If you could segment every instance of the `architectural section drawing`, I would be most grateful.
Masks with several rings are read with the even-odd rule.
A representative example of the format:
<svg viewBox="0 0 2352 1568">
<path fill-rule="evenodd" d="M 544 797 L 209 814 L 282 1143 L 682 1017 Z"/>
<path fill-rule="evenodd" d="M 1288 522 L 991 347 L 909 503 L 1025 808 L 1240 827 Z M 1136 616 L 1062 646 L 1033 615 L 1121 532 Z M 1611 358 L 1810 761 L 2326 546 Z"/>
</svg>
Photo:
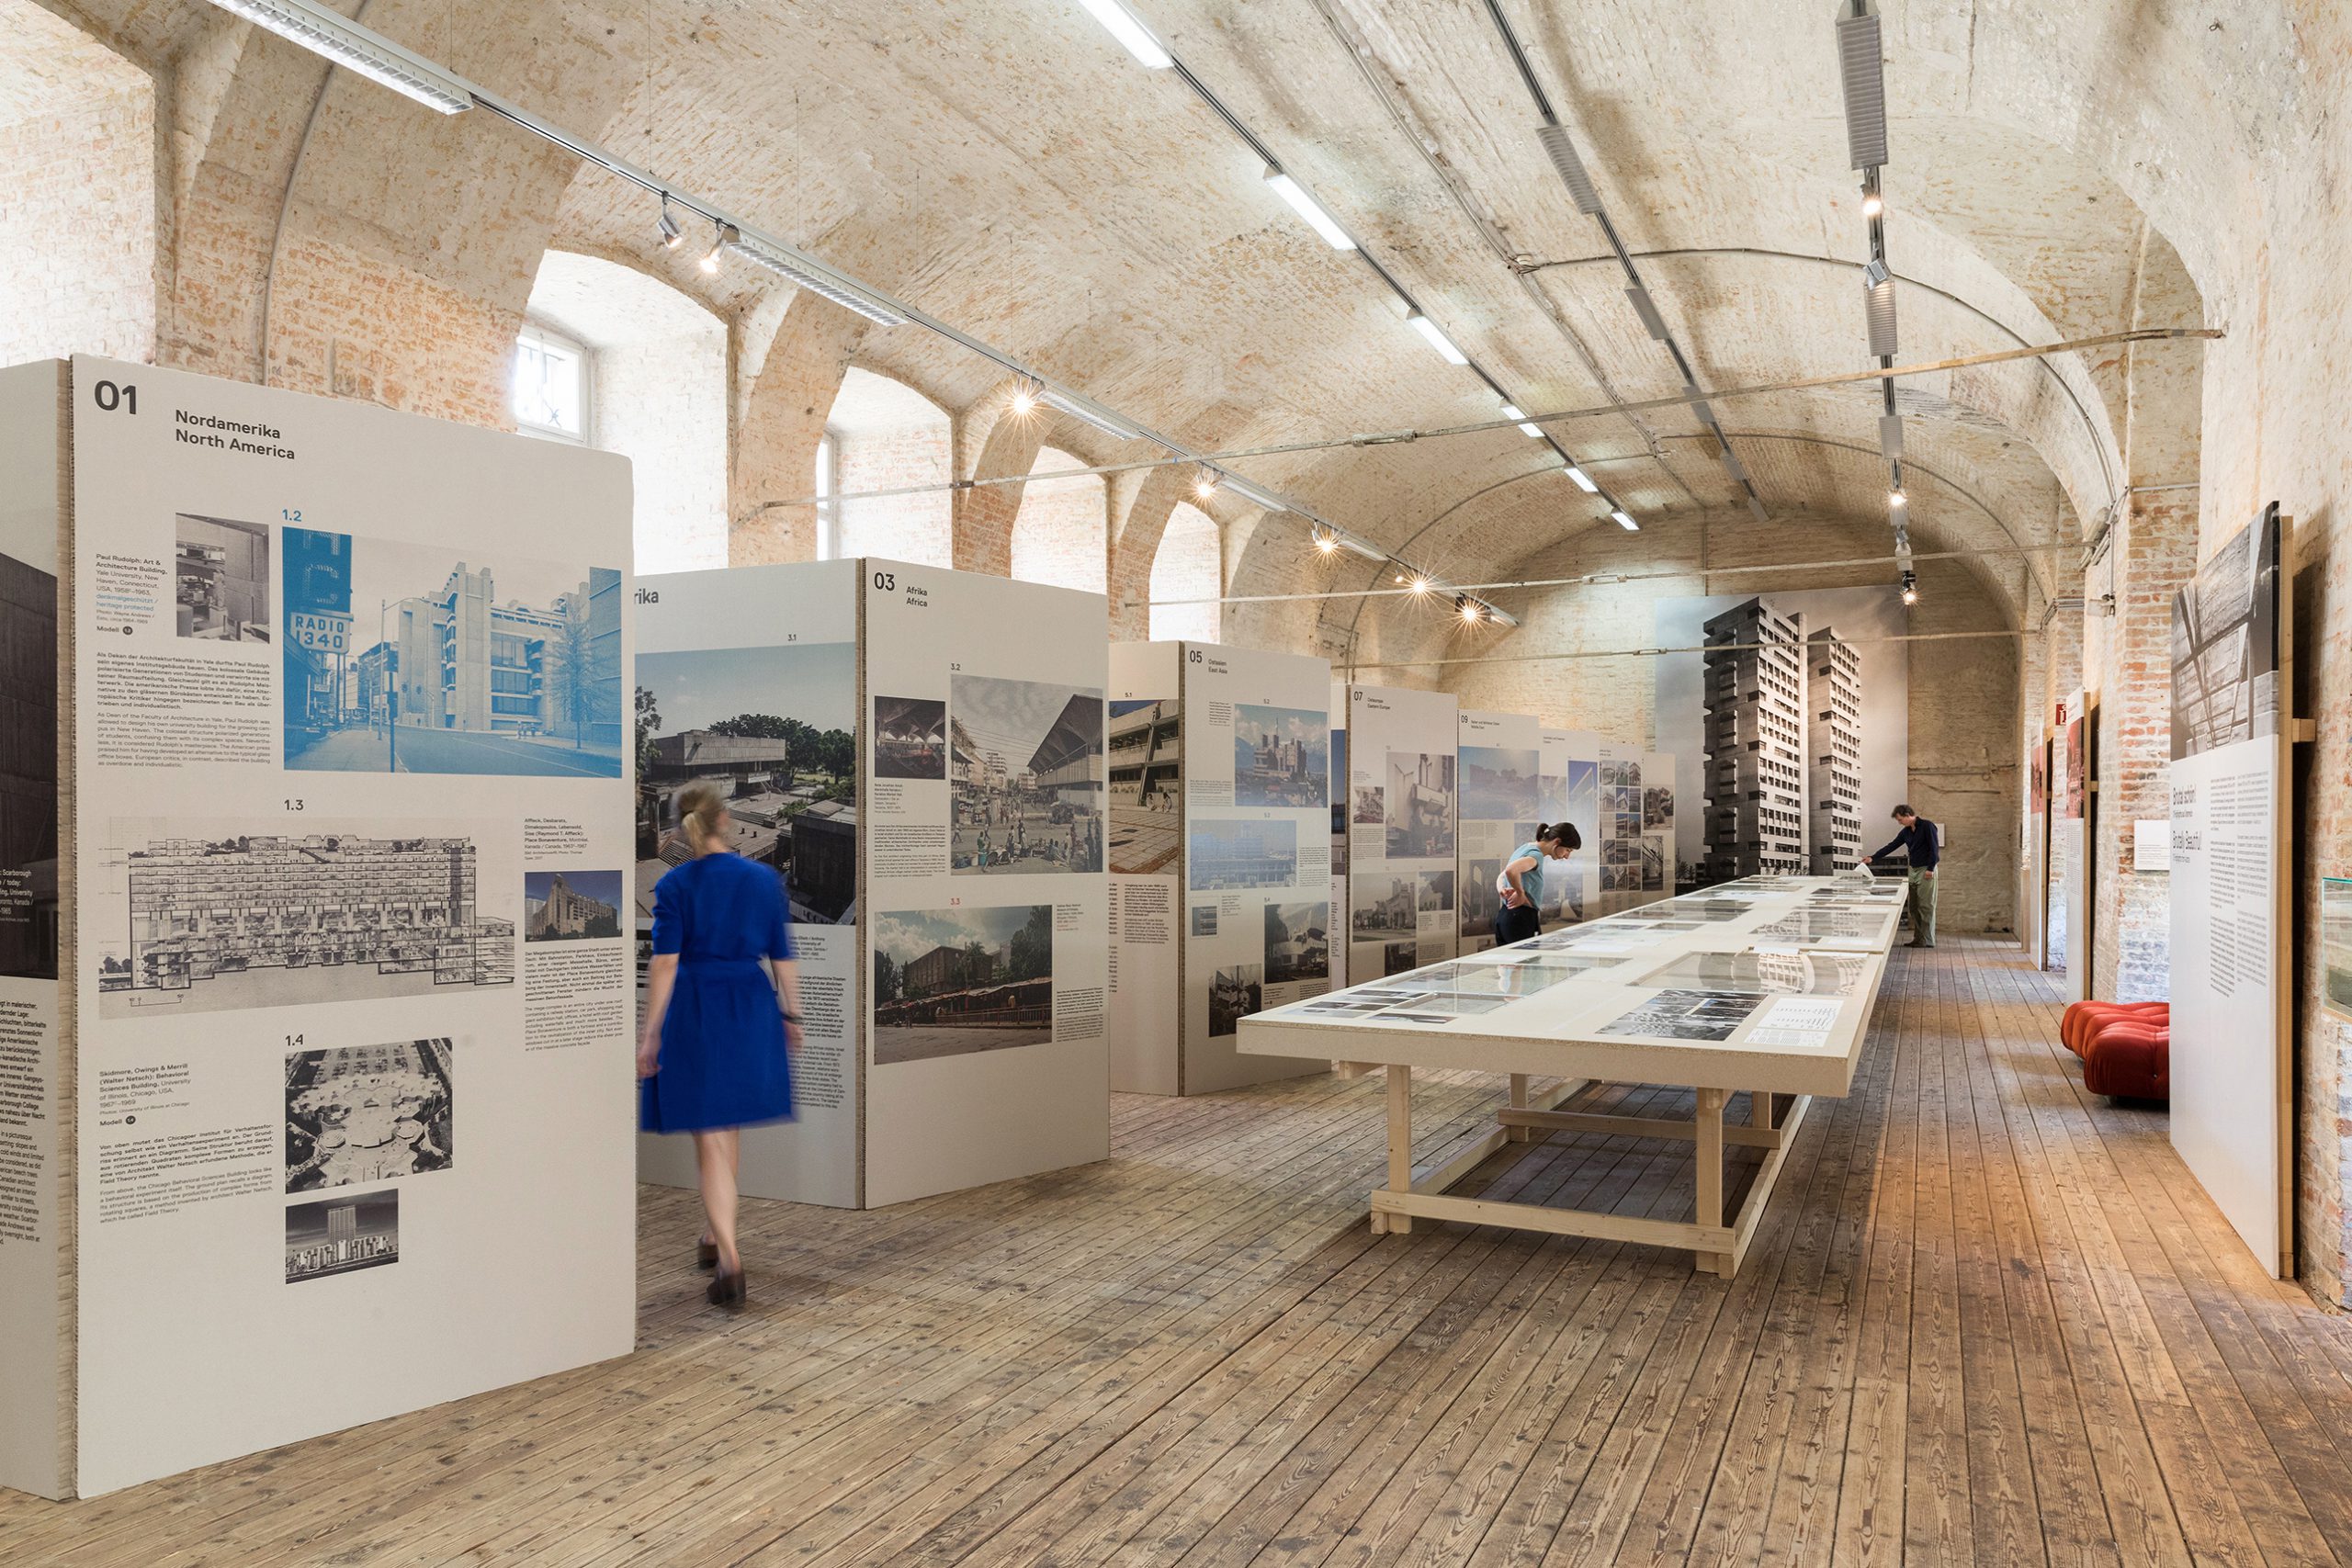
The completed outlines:
<svg viewBox="0 0 2352 1568">
<path fill-rule="evenodd" d="M 118 862 L 89 911 L 97 955 L 101 1016 L 128 1017 L 171 1005 L 195 1010 L 266 1007 L 430 992 L 438 987 L 504 985 L 514 978 L 515 923 L 480 908 L 477 848 L 470 837 L 384 837 L 339 829 L 260 835 L 196 829 L 139 835 L 118 826 Z"/>
<path fill-rule="evenodd" d="M 1829 627 L 1812 632 L 1806 640 L 1807 783 L 1810 804 L 1810 869 L 1815 874 L 1832 875 L 1857 865 L 1862 853 L 1860 819 L 1861 687 L 1859 654 Z"/>
</svg>

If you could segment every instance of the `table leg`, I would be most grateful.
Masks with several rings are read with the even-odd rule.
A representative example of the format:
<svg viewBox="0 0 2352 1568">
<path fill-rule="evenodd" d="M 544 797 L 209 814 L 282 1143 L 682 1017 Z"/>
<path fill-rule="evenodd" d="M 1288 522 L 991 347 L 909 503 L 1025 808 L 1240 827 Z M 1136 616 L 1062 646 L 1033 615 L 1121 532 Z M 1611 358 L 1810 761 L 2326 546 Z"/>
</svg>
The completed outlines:
<svg viewBox="0 0 2352 1568">
<path fill-rule="evenodd" d="M 1726 1092 L 1719 1089 L 1700 1088 L 1696 1090 L 1695 1134 L 1696 1196 L 1694 1223 L 1702 1227 L 1717 1227 L 1724 1224 L 1724 1105 Z M 1695 1255 L 1698 1269 L 1728 1278 L 1734 1267 L 1729 1254 L 1702 1253 Z"/>
<path fill-rule="evenodd" d="M 1751 1091 L 1749 1121 L 1751 1126 L 1763 1130 L 1771 1130 L 1776 1126 L 1771 1092 L 1766 1091 Z"/>
<path fill-rule="evenodd" d="M 1513 1073 L 1509 1076 L 1510 1096 L 1510 1109 L 1525 1111 L 1529 1107 L 1529 1074 Z M 1510 1141 L 1525 1143 L 1531 1140 L 1533 1131 L 1531 1127 L 1517 1126 L 1507 1129 Z"/>
<path fill-rule="evenodd" d="M 1388 1190 L 1400 1194 L 1409 1193 L 1412 1186 L 1411 1067 L 1400 1065 L 1389 1065 L 1386 1070 L 1386 1099 L 1388 1123 Z M 1387 1215 L 1387 1234 L 1410 1234 L 1411 1215 L 1402 1213 Z"/>
</svg>

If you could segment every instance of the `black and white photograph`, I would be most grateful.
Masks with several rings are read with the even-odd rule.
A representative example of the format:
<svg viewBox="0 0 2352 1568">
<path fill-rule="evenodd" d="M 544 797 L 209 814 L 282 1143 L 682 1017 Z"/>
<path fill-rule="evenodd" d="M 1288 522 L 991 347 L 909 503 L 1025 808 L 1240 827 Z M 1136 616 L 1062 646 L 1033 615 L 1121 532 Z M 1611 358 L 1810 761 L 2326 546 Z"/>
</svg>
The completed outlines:
<svg viewBox="0 0 2352 1568">
<path fill-rule="evenodd" d="M 875 733 L 874 773 L 876 778 L 941 781 L 946 777 L 946 704 L 942 700 L 876 695 L 873 700 Z"/>
<path fill-rule="evenodd" d="M 1110 815 L 1109 869 L 1113 874 L 1173 874 L 1182 846 L 1181 703 L 1175 698 L 1114 699 L 1108 704 L 1108 793 Z"/>
<path fill-rule="evenodd" d="M 1673 792 L 1669 788 L 1649 785 L 1643 788 L 1642 795 L 1643 823 L 1645 829 L 1660 829 L 1670 823 L 1673 818 Z"/>
<path fill-rule="evenodd" d="M 1503 861 L 1499 856 L 1472 859 L 1464 863 L 1458 903 L 1458 933 L 1464 937 L 1493 936 L 1495 918 L 1500 908 L 1500 897 L 1496 891 L 1496 885 L 1500 876 Z"/>
<path fill-rule="evenodd" d="M 288 1204 L 285 1215 L 285 1280 L 291 1284 L 398 1263 L 400 1254 L 398 1188 Z"/>
<path fill-rule="evenodd" d="M 453 1042 L 437 1038 L 377 1044 L 296 1051 L 284 1058 L 285 1190 L 291 1192 L 363 1184 L 450 1169 L 453 1160 Z"/>
<path fill-rule="evenodd" d="M 1392 976 L 1407 973 L 1419 965 L 1418 940 L 1389 941 L 1383 945 L 1383 976 Z"/>
<path fill-rule="evenodd" d="M 1456 872 L 1451 868 L 1422 870 L 1417 874 L 1418 911 L 1424 914 L 1448 914 L 1454 908 Z"/>
<path fill-rule="evenodd" d="M 51 574 L 6 556 L 0 556 L 0 612 L 10 633 L 0 644 L 0 976 L 53 979 L 58 976 L 61 928 L 59 859 L 58 611 L 56 580 Z"/>
<path fill-rule="evenodd" d="M 1207 1005 L 1209 1038 L 1231 1037 L 1237 1034 L 1238 1021 L 1261 1010 L 1264 973 L 1261 964 L 1247 964 L 1220 967 L 1214 972 L 1209 987 Z"/>
<path fill-rule="evenodd" d="M 636 660 L 634 708 L 638 787 L 634 906 L 641 921 L 650 920 L 656 884 L 663 874 L 693 854 L 678 818 L 677 799 L 696 784 L 715 786 L 728 802 L 728 849 L 786 875 L 794 922 L 833 925 L 854 920 L 856 897 L 856 667 L 854 644 L 832 641 L 641 654 Z"/>
<path fill-rule="evenodd" d="M 1350 797 L 1351 803 L 1351 820 L 1356 825 L 1377 826 L 1385 822 L 1385 787 L 1372 773 L 1359 769 L 1353 772 Z"/>
<path fill-rule="evenodd" d="M 1734 953 L 1687 953 L 1641 979 L 1644 985 L 1698 990 L 1838 996 L 1854 995 L 1863 982 L 1869 960 L 1863 954 L 1809 952 L 1790 953 L 1749 951 Z"/>
<path fill-rule="evenodd" d="M 1618 785 L 1603 790 L 1603 808 L 1613 813 L 1639 815 L 1643 807 L 1643 793 L 1637 785 Z"/>
<path fill-rule="evenodd" d="M 1329 906 L 1327 901 L 1269 904 L 1264 907 L 1264 979 L 1272 985 L 1328 977 L 1329 972 L 1328 920 Z"/>
<path fill-rule="evenodd" d="M 882 912 L 873 915 L 874 1062 L 889 1065 L 1046 1043 L 1053 1038 L 1053 906 L 1038 905 Z"/>
<path fill-rule="evenodd" d="M 1351 933 L 1357 940 L 1372 940 L 1394 935 L 1411 936 L 1419 931 L 1417 879 L 1410 874 L 1359 873 L 1351 882 L 1351 896 L 1354 901 L 1351 918 Z"/>
<path fill-rule="evenodd" d="M 1329 716 L 1321 711 L 1239 704 L 1234 706 L 1234 804 L 1238 807 L 1323 809 L 1329 800 Z"/>
<path fill-rule="evenodd" d="M 1600 876 L 1600 887 L 1603 892 L 1639 892 L 1641 884 L 1641 873 L 1637 863 L 1609 863 L 1605 862 L 1599 869 Z"/>
<path fill-rule="evenodd" d="M 1606 839 L 1600 846 L 1600 863 L 1605 867 L 1639 866 L 1641 849 L 1639 835 L 1626 837 Z"/>
<path fill-rule="evenodd" d="M 1643 892 L 1665 892 L 1666 848 L 1664 835 L 1648 833 L 1641 839 L 1641 886 Z"/>
<path fill-rule="evenodd" d="M 1641 783 L 1641 769 L 1638 761 L 1620 759 L 1603 761 L 1599 763 L 1599 784 L 1604 790 L 1620 786 L 1638 786 Z"/>
<path fill-rule="evenodd" d="M 1105 711 L 1101 690 L 957 673 L 952 676 L 949 704 L 950 771 L 954 820 L 950 869 L 956 875 L 1092 873 L 1103 870 L 1106 829 Z"/>
<path fill-rule="evenodd" d="M 1455 791 L 1455 758 L 1452 753 L 1387 752 L 1386 756 L 1385 811 L 1386 857 L 1391 860 L 1444 858 L 1454 853 Z"/>
<path fill-rule="evenodd" d="M 1756 929 L 1749 934 L 1754 940 L 1828 943 L 1838 945 L 1876 944 L 1883 931 L 1887 914 L 1874 911 L 1850 911 L 1815 908 L 1796 908 Z"/>
<path fill-rule="evenodd" d="M 1727 1040 L 1764 999 L 1754 994 L 1690 989 L 1671 989 L 1661 992 L 1602 1027 L 1598 1032 L 1611 1036 L 1643 1036 L 1673 1040 L 1718 1042 Z"/>
<path fill-rule="evenodd" d="M 290 526 L 282 530 L 284 758 L 288 770 L 621 777 L 625 735 L 621 572 L 615 567 L 534 560 L 455 548 L 435 548 Z"/>
<path fill-rule="evenodd" d="M 1195 891 L 1290 887 L 1297 879 L 1299 823 L 1295 819 L 1195 821 L 1188 834 L 1190 886 Z"/>
<path fill-rule="evenodd" d="M 1637 810 L 1611 813 L 1610 820 L 1610 838 L 1623 842 L 1637 843 L 1642 834 L 1641 814 Z"/>
<path fill-rule="evenodd" d="M 510 985 L 515 966 L 521 879 L 485 881 L 474 839 L 441 830 L 387 835 L 398 823 L 360 824 L 297 818 L 299 830 L 280 821 L 254 824 L 116 819 L 93 895 L 81 911 L 87 949 L 96 956 L 101 1017 L 111 1019 L 445 993 L 451 988 Z"/>
<path fill-rule="evenodd" d="M 526 871 L 524 880 L 524 940 L 527 942 L 577 941 L 620 937 L 623 876 L 618 870 Z"/>
<path fill-rule="evenodd" d="M 1541 769 L 1540 751 L 1532 749 L 1463 746 L 1458 750 L 1460 790 L 1459 818 L 1466 820 L 1528 819 L 1537 816 Z"/>
<path fill-rule="evenodd" d="M 273 635 L 269 602 L 269 533 L 265 525 L 181 513 L 175 518 L 175 631 L 180 637 L 198 640 L 266 644 Z"/>
<path fill-rule="evenodd" d="M 2275 506 L 2219 549 L 2175 596 L 2171 637 L 2171 757 L 2179 760 L 2275 731 L 2278 716 L 2278 525 Z M 2079 757 L 2069 751 L 2069 786 L 2086 772 Z"/>
<path fill-rule="evenodd" d="M 1191 910 L 1190 931 L 1193 937 L 1213 937 L 1218 933 L 1218 911 L 1216 905 L 1194 905 Z"/>
</svg>

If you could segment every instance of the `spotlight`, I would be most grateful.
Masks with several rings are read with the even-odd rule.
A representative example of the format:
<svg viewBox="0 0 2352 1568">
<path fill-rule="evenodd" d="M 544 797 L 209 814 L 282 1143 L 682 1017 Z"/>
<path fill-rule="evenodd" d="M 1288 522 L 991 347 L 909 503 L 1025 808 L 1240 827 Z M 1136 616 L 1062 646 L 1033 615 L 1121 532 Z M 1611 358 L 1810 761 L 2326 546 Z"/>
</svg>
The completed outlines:
<svg viewBox="0 0 2352 1568">
<path fill-rule="evenodd" d="M 1907 504 L 1907 497 L 1903 489 L 1897 487 L 1890 490 L 1888 496 L 1888 503 L 1891 509 L 1900 510 Z"/>
<path fill-rule="evenodd" d="M 1024 380 L 1018 385 L 1012 397 L 1010 406 L 1012 413 L 1017 418 L 1026 418 L 1034 412 L 1038 403 L 1038 399 L 1033 388 Z"/>
<path fill-rule="evenodd" d="M 662 248 L 675 250 L 683 242 L 683 230 L 671 211 L 669 197 L 665 194 L 662 198 L 662 207 L 657 224 Z"/>
<path fill-rule="evenodd" d="M 1215 495 L 1218 488 L 1218 475 L 1215 469 L 1204 467 L 1198 471 L 1193 486 L 1193 492 L 1197 500 L 1206 501 Z"/>
<path fill-rule="evenodd" d="M 1866 218 L 1872 219 L 1880 217 L 1883 213 L 1884 206 L 1882 196 L 1874 191 L 1866 191 L 1861 201 L 1861 212 Z"/>
<path fill-rule="evenodd" d="M 1393 581 L 1396 584 L 1401 585 L 1407 582 L 1407 576 L 1400 570 L 1394 576 Z"/>
<path fill-rule="evenodd" d="M 1907 606 L 1916 605 L 1919 599 L 1916 572 L 1906 568 L 1901 575 L 1901 602 Z"/>
<path fill-rule="evenodd" d="M 719 271 L 722 255 L 735 236 L 735 232 L 730 226 L 721 225 L 716 227 L 714 242 L 710 249 L 698 262 L 699 269 L 707 275 L 715 275 Z"/>
<path fill-rule="evenodd" d="M 1314 540 L 1315 547 L 1319 554 L 1328 557 L 1335 553 L 1339 547 L 1339 540 L 1333 533 L 1327 529 L 1317 528 L 1314 533 Z"/>
<path fill-rule="evenodd" d="M 1432 585 L 1426 576 L 1416 574 L 1408 584 L 1409 591 L 1417 595 L 1424 595 L 1430 592 Z"/>
<path fill-rule="evenodd" d="M 1465 596 L 1457 596 L 1456 605 L 1459 615 L 1465 623 L 1475 624 L 1481 620 L 1483 615 L 1482 606 L 1476 601 Z"/>
</svg>

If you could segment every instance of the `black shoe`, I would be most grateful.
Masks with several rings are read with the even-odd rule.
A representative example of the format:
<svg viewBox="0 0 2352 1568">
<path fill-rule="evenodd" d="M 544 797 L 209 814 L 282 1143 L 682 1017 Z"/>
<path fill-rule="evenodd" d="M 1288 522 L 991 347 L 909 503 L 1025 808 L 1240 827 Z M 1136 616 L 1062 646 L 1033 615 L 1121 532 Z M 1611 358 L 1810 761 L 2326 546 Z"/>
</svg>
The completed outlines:
<svg viewBox="0 0 2352 1568">
<path fill-rule="evenodd" d="M 726 1307 L 741 1307 L 746 1301 L 745 1275 L 740 1268 L 732 1271 L 721 1270 L 716 1273 L 707 1291 L 707 1298 L 712 1304 Z"/>
<path fill-rule="evenodd" d="M 712 1271 L 718 1267 L 718 1253 L 714 1242 L 701 1242 L 697 1244 L 696 1265 L 698 1271 Z"/>
</svg>

